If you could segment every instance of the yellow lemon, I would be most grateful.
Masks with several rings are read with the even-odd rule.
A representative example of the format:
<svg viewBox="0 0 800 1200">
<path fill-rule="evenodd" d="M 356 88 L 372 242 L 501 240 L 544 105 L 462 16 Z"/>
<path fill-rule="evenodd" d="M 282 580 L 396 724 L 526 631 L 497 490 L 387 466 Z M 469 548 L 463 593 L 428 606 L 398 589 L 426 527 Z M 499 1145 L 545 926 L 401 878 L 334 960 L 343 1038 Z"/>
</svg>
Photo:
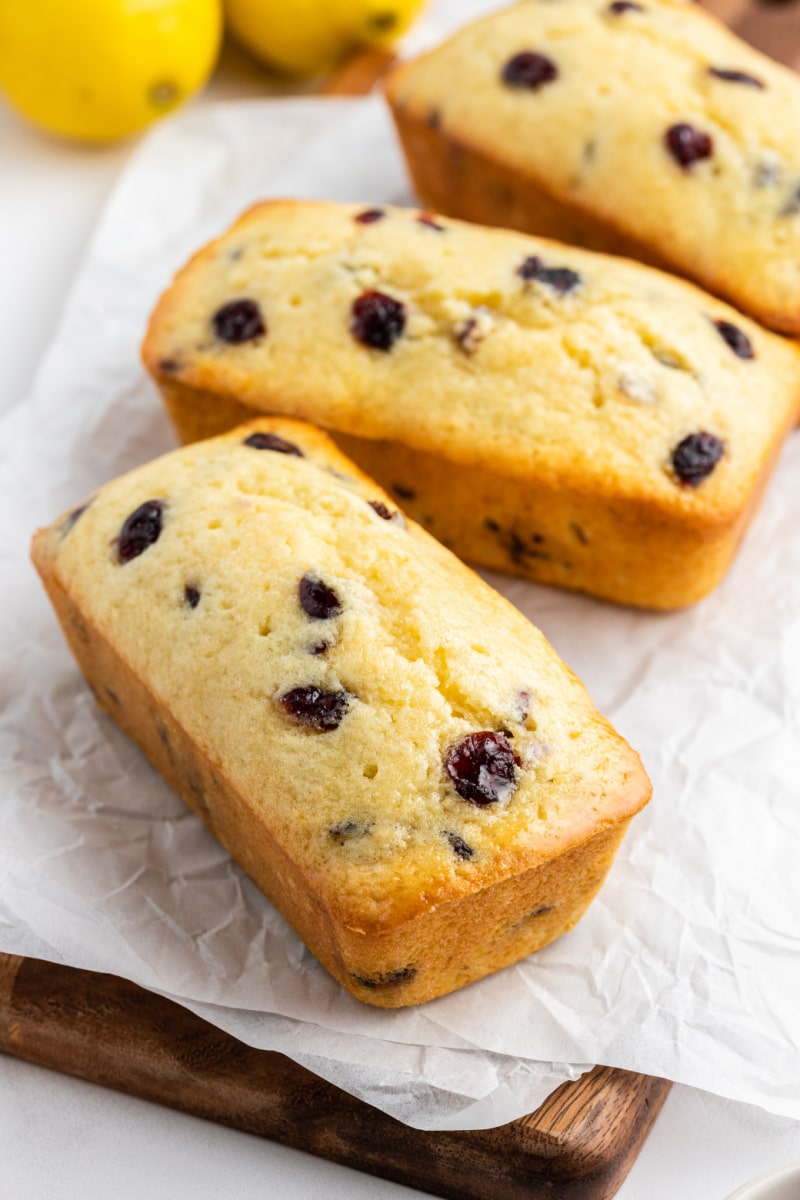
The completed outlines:
<svg viewBox="0 0 800 1200">
<path fill-rule="evenodd" d="M 176 107 L 206 81 L 217 59 L 222 25 L 221 0 L 0 0 L 0 90 L 18 110 L 44 130 L 71 138 L 97 142 L 113 140 L 131 134 Z"/>
<path fill-rule="evenodd" d="M 289 74 L 308 78 L 330 71 L 351 51 L 357 48 L 390 43 L 405 32 L 423 6 L 425 0 L 291 0 L 225 0 L 225 8 L 229 26 L 236 38 L 259 59 Z"/>
</svg>

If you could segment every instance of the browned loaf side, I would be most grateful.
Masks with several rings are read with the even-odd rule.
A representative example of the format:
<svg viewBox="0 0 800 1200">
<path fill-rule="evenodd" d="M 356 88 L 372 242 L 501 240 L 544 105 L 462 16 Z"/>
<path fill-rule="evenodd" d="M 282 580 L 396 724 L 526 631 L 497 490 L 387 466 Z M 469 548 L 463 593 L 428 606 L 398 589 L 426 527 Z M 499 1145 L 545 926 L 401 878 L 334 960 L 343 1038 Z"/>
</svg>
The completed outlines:
<svg viewBox="0 0 800 1200">
<path fill-rule="evenodd" d="M 694 603 L 724 576 L 800 403 L 800 350 L 683 281 L 636 264 L 501 230 L 487 229 L 413 210 L 313 202 L 271 202 L 254 208 L 185 266 L 152 315 L 143 353 L 183 441 L 210 436 L 264 411 L 278 411 L 328 427 L 344 448 L 434 535 L 467 561 L 624 603 L 666 609 Z"/>
<path fill-rule="evenodd" d="M 86 503 L 36 534 L 32 553 L 71 648 L 96 697 L 270 898 L 330 973 L 362 1001 L 388 1007 L 420 1003 L 524 958 L 575 924 L 602 882 L 630 819 L 649 799 L 650 785 L 637 756 L 595 710 L 585 690 L 536 628 L 419 527 L 405 520 L 391 499 L 340 454 L 324 434 L 300 422 L 265 418 L 229 434 L 173 452 L 108 484 Z"/>
</svg>

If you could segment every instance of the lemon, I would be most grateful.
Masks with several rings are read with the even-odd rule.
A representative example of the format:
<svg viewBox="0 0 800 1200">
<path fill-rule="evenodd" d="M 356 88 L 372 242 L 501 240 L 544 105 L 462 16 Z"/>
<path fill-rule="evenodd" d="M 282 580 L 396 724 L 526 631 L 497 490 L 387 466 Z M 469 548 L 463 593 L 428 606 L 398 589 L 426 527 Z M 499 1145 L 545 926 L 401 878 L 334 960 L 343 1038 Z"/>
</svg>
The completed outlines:
<svg viewBox="0 0 800 1200">
<path fill-rule="evenodd" d="M 423 6 L 424 0 L 291 0 L 225 0 L 226 15 L 231 32 L 257 58 L 287 73 L 303 77 L 312 77 L 330 71 L 351 51 L 357 48 L 390 43 L 405 32 Z"/>
<path fill-rule="evenodd" d="M 95 142 L 118 139 L 140 129 L 177 106 L 205 82 L 217 59 L 222 25 L 221 0 L 0 0 L 0 90 L 19 111 L 46 131 L 71 138 Z"/>
</svg>

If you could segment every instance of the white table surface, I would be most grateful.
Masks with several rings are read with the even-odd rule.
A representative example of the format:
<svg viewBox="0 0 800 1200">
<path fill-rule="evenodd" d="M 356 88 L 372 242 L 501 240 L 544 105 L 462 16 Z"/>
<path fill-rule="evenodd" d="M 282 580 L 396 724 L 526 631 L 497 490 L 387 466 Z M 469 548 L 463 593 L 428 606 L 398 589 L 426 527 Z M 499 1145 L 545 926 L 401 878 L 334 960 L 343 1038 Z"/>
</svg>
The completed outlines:
<svg viewBox="0 0 800 1200">
<path fill-rule="evenodd" d="M 4 1200 L 174 1200 L 190 1196 L 194 1200 L 264 1200 L 382 1200 L 418 1196 L 418 1192 L 252 1137 L 0 1056 L 0 1197 Z M 76 148 L 46 139 L 22 124 L 0 103 L 0 411 L 19 400 L 28 391 L 101 206 L 136 143 L 97 150 Z M 721 1200 L 745 1180 L 769 1168 L 800 1157 L 800 1124 L 676 1085 L 618 1197 L 623 1200 Z M 263 77 L 239 55 L 227 51 L 223 69 L 205 95 L 214 101 L 265 92 Z M 450 21 L 454 8 L 462 15 L 492 6 L 492 0 L 436 0 L 427 15 L 429 29 Z"/>
</svg>

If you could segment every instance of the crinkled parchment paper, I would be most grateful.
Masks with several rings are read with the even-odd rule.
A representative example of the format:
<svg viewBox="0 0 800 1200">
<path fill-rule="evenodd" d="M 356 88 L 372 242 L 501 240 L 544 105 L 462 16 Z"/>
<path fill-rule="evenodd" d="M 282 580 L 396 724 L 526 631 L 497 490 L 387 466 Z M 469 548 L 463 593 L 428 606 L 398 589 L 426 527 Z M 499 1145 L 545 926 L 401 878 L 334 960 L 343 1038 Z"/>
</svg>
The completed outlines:
<svg viewBox="0 0 800 1200">
<path fill-rule="evenodd" d="M 688 612 L 669 615 L 638 613 L 495 576 L 491 580 L 542 628 L 589 687 L 595 700 L 642 755 L 655 784 L 655 800 L 633 825 L 602 894 L 575 930 L 530 960 L 415 1011 L 372 1011 L 344 993 L 106 715 L 99 713 L 74 666 L 26 554 L 30 533 L 105 480 L 175 445 L 158 398 L 139 367 L 138 348 L 146 318 L 160 290 L 188 254 L 261 196 L 311 196 L 379 202 L 412 203 L 389 123 L 378 99 L 363 101 L 265 101 L 192 109 L 147 139 L 110 202 L 31 396 L 0 420 L 0 632 L 0 949 L 117 973 L 171 997 L 253 1045 L 277 1049 L 404 1121 L 428 1128 L 493 1125 L 532 1110 L 554 1086 L 596 1062 L 652 1073 L 800 1118 L 800 487 L 800 436 L 794 434 L 730 577 L 712 597 Z"/>
</svg>

